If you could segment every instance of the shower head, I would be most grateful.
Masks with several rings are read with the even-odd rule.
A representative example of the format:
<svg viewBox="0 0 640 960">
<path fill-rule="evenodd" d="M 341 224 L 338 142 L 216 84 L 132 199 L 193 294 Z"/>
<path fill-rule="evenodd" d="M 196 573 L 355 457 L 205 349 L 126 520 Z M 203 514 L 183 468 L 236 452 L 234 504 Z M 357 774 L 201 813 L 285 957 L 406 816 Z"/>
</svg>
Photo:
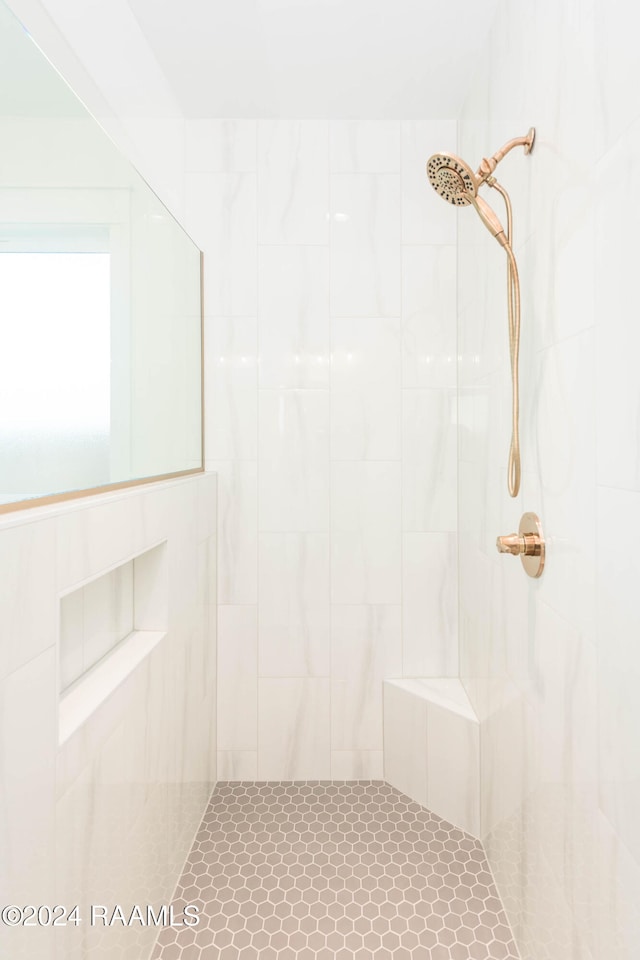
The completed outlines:
<svg viewBox="0 0 640 960">
<path fill-rule="evenodd" d="M 510 356 L 512 383 L 512 433 L 508 471 L 508 488 L 510 496 L 514 497 L 518 494 L 520 483 L 519 406 L 518 367 L 520 331 L 520 289 L 516 259 L 512 247 L 513 239 L 511 203 L 506 191 L 497 181 L 494 175 L 495 168 L 508 153 L 517 146 L 522 146 L 528 155 L 531 151 L 536 131 L 531 127 L 526 137 L 520 137 L 509 141 L 489 159 L 483 159 L 476 173 L 462 160 L 453 154 L 443 153 L 432 155 L 427 162 L 426 171 L 430 182 L 435 191 L 450 204 L 457 206 L 473 205 L 486 228 L 505 250 L 508 264 L 508 311 Z M 492 208 L 478 195 L 479 189 L 484 184 L 495 189 L 504 197 L 507 214 L 507 228 L 506 232 Z"/>
<path fill-rule="evenodd" d="M 485 226 L 503 247 L 510 244 L 510 232 L 506 234 L 498 218 L 492 209 L 478 194 L 479 187 L 484 183 L 502 190 L 495 180 L 493 173 L 497 165 L 514 147 L 523 146 L 526 154 L 531 152 L 535 136 L 535 129 L 531 128 L 526 136 L 510 140 L 489 159 L 483 159 L 476 174 L 462 159 L 452 154 L 446 153 L 436 154 L 430 157 L 426 166 L 427 174 L 431 184 L 437 193 L 452 205 L 461 206 L 473 205 Z"/>
<path fill-rule="evenodd" d="M 428 160 L 426 168 L 429 180 L 436 192 L 448 202 L 458 206 L 469 205 L 476 196 L 478 184 L 476 176 L 472 170 L 463 160 L 452 154 L 435 154 Z"/>
<path fill-rule="evenodd" d="M 426 167 L 428 177 L 432 186 L 441 197 L 453 205 L 460 206 L 473 205 L 487 228 L 503 247 L 507 241 L 501 223 L 492 209 L 477 193 L 479 182 L 471 168 L 460 158 L 452 154 L 437 154 L 430 157 Z"/>
</svg>

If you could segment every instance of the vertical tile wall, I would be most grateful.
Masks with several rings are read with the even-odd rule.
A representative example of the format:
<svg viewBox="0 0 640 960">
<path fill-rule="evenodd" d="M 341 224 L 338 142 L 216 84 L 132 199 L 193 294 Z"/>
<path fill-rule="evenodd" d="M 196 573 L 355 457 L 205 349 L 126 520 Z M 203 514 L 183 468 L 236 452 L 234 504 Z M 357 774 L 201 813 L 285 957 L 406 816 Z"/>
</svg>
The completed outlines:
<svg viewBox="0 0 640 960">
<path fill-rule="evenodd" d="M 506 493 L 509 385 L 504 256 L 471 211 L 459 212 L 460 488 L 460 640 L 462 677 L 488 732 L 483 743 L 483 814 L 490 826 L 486 849 L 525 960 L 634 960 L 638 955 L 638 904 L 640 900 L 640 735 L 636 533 L 639 512 L 636 266 L 640 207 L 635 193 L 621 190 L 640 168 L 640 69 L 634 43 L 640 15 L 621 2 L 545 3 L 502 3 L 461 117 L 459 151 L 471 164 L 535 124 L 537 141 L 529 158 L 518 152 L 507 157 L 498 171 L 514 202 L 516 248 L 522 279 L 521 413 L 523 449 L 523 491 L 514 503 Z M 495 553 L 495 536 L 515 529 L 524 509 L 539 512 L 549 544 L 548 563 L 541 581 L 526 580 L 517 562 Z"/>
<path fill-rule="evenodd" d="M 456 145 L 455 121 L 412 123 L 305 120 L 195 120 L 186 122 L 186 225 L 206 253 L 206 467 L 219 473 L 219 777 L 229 778 L 379 777 L 382 773 L 382 678 L 397 676 L 457 675 L 456 576 L 456 440 L 455 219 L 429 191 L 423 168 L 432 148 Z"/>
</svg>

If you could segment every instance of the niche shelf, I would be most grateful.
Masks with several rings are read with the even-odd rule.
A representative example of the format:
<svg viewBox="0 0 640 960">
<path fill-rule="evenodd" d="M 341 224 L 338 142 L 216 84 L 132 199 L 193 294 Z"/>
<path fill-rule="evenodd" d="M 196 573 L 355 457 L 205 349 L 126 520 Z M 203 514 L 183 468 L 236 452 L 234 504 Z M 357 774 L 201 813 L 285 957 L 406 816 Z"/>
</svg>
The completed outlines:
<svg viewBox="0 0 640 960">
<path fill-rule="evenodd" d="M 151 652 L 165 635 L 168 627 L 167 580 L 167 543 L 163 541 L 154 547 L 123 562 L 61 596 L 59 612 L 59 713 L 58 720 L 59 744 L 63 743 L 79 729 Z"/>
</svg>

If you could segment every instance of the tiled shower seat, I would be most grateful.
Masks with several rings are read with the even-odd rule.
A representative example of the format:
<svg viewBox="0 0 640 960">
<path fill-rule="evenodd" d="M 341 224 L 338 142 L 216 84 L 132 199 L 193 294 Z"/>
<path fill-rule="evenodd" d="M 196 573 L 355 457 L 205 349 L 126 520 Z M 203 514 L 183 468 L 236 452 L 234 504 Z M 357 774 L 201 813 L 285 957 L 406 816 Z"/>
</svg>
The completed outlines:
<svg viewBox="0 0 640 960">
<path fill-rule="evenodd" d="M 480 724 L 461 682 L 455 678 L 388 680 L 384 682 L 384 775 L 387 782 L 432 812 L 476 837 L 481 835 L 480 777 Z"/>
</svg>

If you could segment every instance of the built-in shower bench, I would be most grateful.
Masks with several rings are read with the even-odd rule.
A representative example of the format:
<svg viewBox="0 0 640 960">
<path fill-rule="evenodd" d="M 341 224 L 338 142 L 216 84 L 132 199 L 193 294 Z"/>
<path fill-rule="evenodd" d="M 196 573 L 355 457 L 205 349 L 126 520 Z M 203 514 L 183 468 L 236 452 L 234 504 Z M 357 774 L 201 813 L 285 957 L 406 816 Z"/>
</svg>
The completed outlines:
<svg viewBox="0 0 640 960">
<path fill-rule="evenodd" d="M 395 679 L 384 681 L 384 775 L 387 782 L 438 815 L 477 837 L 481 834 L 480 785 L 480 722 L 460 680 L 451 678 Z"/>
</svg>

